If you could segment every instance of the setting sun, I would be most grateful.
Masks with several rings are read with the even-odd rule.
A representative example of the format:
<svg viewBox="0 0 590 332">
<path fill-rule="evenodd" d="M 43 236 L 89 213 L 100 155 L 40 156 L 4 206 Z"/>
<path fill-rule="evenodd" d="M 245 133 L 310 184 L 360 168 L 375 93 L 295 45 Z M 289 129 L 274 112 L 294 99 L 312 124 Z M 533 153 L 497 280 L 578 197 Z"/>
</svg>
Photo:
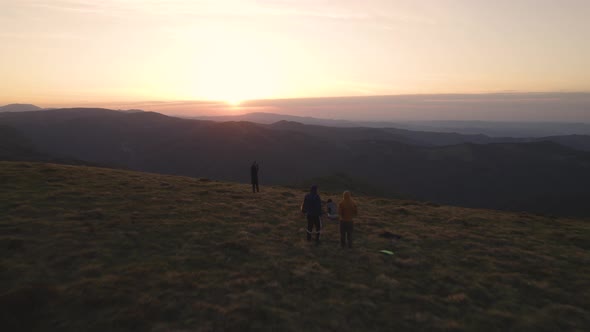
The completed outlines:
<svg viewBox="0 0 590 332">
<path fill-rule="evenodd" d="M 229 99 L 225 101 L 228 105 L 235 107 L 239 106 L 243 101 L 244 100 L 234 99 Z"/>
<path fill-rule="evenodd" d="M 523 18 L 519 13 L 526 12 L 527 2 L 496 4 L 489 2 L 465 1 L 463 6 L 453 7 L 440 0 L 427 5 L 384 0 L 327 2 L 253 1 L 153 1 L 145 2 L 114 0 L 97 2 L 80 0 L 56 1 L 44 0 L 28 1 L 4 0 L 0 17 L 0 70 L 3 79 L 0 83 L 0 101 L 5 103 L 23 101 L 52 105 L 77 105 L 81 102 L 96 103 L 105 100 L 176 100 L 223 101 L 234 105 L 244 100 L 408 94 L 499 92 L 510 91 L 588 91 L 590 87 L 587 62 L 590 52 L 588 44 L 587 2 L 575 2 L 564 5 L 549 3 L 540 6 L 534 16 Z"/>
</svg>

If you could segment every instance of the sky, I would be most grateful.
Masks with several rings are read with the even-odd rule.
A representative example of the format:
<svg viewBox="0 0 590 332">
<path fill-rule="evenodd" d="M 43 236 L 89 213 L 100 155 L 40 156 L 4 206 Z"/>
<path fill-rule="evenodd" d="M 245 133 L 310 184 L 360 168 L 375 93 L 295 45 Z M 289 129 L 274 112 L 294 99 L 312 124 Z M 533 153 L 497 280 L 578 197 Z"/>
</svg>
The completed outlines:
<svg viewBox="0 0 590 332">
<path fill-rule="evenodd" d="M 33 103 L 45 107 L 131 103 L 143 101 L 219 101 L 231 106 L 245 105 L 247 100 L 360 96 L 504 93 L 529 92 L 590 92 L 590 0 L 547 1 L 543 0 L 439 0 L 433 1 L 361 0 L 100 0 L 0 0 L 0 103 Z M 237 107 L 226 107 L 224 112 L 236 111 Z"/>
</svg>

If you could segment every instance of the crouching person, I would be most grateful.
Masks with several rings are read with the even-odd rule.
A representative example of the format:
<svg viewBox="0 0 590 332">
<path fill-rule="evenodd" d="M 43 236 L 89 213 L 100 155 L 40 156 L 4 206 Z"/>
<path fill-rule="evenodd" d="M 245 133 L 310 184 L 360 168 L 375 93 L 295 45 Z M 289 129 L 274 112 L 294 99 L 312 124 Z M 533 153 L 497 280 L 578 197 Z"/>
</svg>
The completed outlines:
<svg viewBox="0 0 590 332">
<path fill-rule="evenodd" d="M 338 219 L 338 214 L 337 210 L 338 208 L 336 204 L 331 200 L 333 199 L 328 199 L 326 206 L 327 208 L 327 217 L 331 220 L 335 220 L 337 223 Z"/>
</svg>

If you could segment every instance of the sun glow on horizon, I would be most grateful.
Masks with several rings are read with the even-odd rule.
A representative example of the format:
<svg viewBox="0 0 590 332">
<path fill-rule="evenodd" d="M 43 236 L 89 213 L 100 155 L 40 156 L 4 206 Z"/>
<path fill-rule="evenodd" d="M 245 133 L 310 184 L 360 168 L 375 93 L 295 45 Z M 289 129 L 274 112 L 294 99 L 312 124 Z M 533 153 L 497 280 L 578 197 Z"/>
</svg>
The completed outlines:
<svg viewBox="0 0 590 332">
<path fill-rule="evenodd" d="M 236 99 L 228 99 L 224 101 L 226 102 L 225 103 L 232 107 L 239 107 L 242 102 L 244 102 L 244 100 Z"/>
<path fill-rule="evenodd" d="M 507 91 L 589 91 L 590 26 L 586 17 L 590 7 L 590 1 L 548 2 L 539 3 L 528 1 L 495 3 L 483 1 L 440 1 L 421 3 L 385 0 L 355 1 L 318 1 L 188 0 L 168 1 L 3 0 L 0 15 L 0 74 L 0 101 L 46 104 L 73 104 L 123 100 L 194 100 L 217 101 L 237 106 L 248 100 L 302 98 L 333 96 L 373 96 L 407 94 L 472 93 Z M 535 8 L 535 15 L 522 16 L 531 8 Z"/>
<path fill-rule="evenodd" d="M 194 73 L 189 79 L 189 84 L 192 88 L 194 99 L 221 100 L 232 106 L 237 106 L 245 100 L 254 99 L 262 99 L 276 97 L 283 82 L 284 76 L 280 74 L 288 67 L 280 63 L 281 56 L 277 54 L 277 49 L 270 46 L 281 44 L 271 35 L 259 35 L 255 38 L 250 37 L 245 33 L 217 26 L 210 27 L 208 32 L 200 35 L 189 35 L 187 38 L 196 40 L 195 45 L 210 45 L 205 48 L 200 47 L 193 50 L 198 56 L 198 62 L 194 63 L 191 69 Z"/>
</svg>

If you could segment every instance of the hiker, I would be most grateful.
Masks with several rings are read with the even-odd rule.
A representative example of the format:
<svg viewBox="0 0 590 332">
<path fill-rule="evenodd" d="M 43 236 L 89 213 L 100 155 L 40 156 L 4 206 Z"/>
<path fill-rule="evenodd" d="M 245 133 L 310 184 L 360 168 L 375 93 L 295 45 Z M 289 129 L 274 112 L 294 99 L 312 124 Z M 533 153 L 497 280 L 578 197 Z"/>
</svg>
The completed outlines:
<svg viewBox="0 0 590 332">
<path fill-rule="evenodd" d="M 307 216 L 308 225 L 307 226 L 307 240 L 311 242 L 313 228 L 315 227 L 316 240 L 316 244 L 320 243 L 321 221 L 320 217 L 322 214 L 322 206 L 320 195 L 319 197 L 317 186 L 313 185 L 310 190 L 310 192 L 305 197 L 303 203 L 301 207 L 301 211 Z"/>
<path fill-rule="evenodd" d="M 338 209 L 338 213 L 340 217 L 340 223 L 341 245 L 342 249 L 346 247 L 346 242 L 348 242 L 348 248 L 352 248 L 353 217 L 357 216 L 357 207 L 355 203 L 352 199 L 350 191 L 345 191 L 343 194 L 343 200 L 339 204 Z"/>
<path fill-rule="evenodd" d="M 259 192 L 258 176 L 259 166 L 255 160 L 250 168 L 250 170 L 251 180 L 253 193 L 258 192 Z"/>
<path fill-rule="evenodd" d="M 329 199 L 328 198 L 326 207 L 327 211 L 327 217 L 332 220 L 336 220 L 338 219 L 338 215 L 337 206 L 332 200 L 333 199 Z"/>
</svg>

